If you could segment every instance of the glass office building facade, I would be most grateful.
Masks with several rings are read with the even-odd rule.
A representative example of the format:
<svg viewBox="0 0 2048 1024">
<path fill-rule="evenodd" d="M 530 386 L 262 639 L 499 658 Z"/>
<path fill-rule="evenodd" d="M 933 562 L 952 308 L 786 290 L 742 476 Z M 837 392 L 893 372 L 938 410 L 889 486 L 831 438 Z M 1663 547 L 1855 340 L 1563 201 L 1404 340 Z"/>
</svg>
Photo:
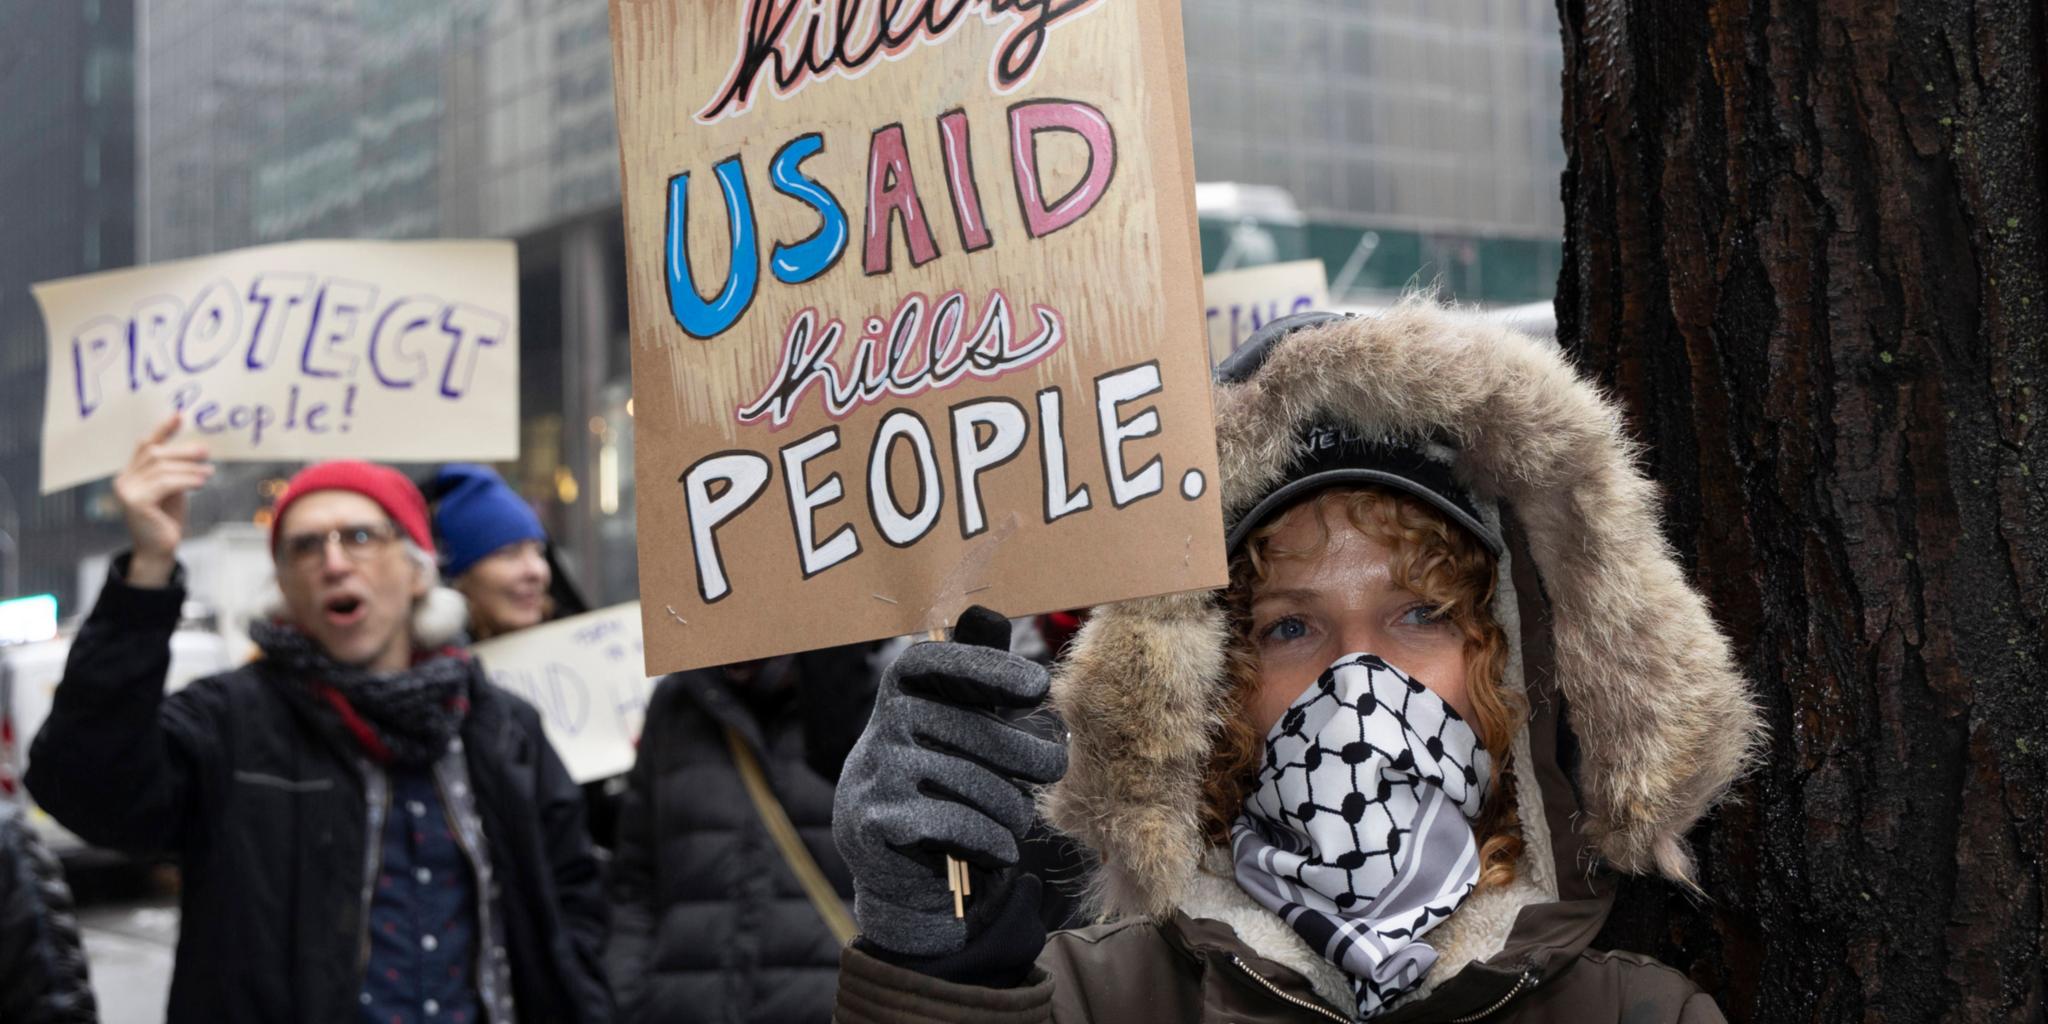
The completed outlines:
<svg viewBox="0 0 2048 1024">
<path fill-rule="evenodd" d="M 57 593 L 63 613 L 70 614 L 77 562 L 85 555 L 117 544 L 121 531 L 104 485 L 39 498 L 41 430 L 46 376 L 43 321 L 28 289 L 35 282 L 127 265 L 135 255 L 133 9 L 128 0 L 52 3 L 47 0 L 0 0 L 0 175 L 0 338 L 0 598 L 47 592 Z"/>
<path fill-rule="evenodd" d="M 144 257 L 159 260 L 303 238 L 507 237 L 519 240 L 522 383 L 522 458 L 500 469 L 532 501 L 575 562 L 578 581 L 595 601 L 626 600 L 638 589 L 633 550 L 628 366 L 608 6 L 599 0 L 141 0 L 139 36 Z M 283 466 L 232 467 L 217 484 L 240 515 L 258 516 Z"/>
<path fill-rule="evenodd" d="M 607 5 L 601 0 L 140 0 L 144 258 L 153 261 L 303 237 L 523 237 L 617 205 L 617 138 L 613 127 Z"/>
<path fill-rule="evenodd" d="M 1480 3 L 1379 0 L 1370 4 L 1326 0 L 1183 0 L 1197 179 L 1279 187 L 1292 195 L 1305 223 L 1266 226 L 1275 258 L 1321 257 L 1329 268 L 1334 297 L 1363 303 L 1384 300 L 1409 283 L 1437 283 L 1460 299 L 1509 304 L 1550 298 L 1561 259 L 1563 150 L 1560 130 L 1562 49 L 1555 6 L 1547 0 L 1490 0 Z M 1204 256 L 1211 270 L 1227 255 L 1234 214 L 1204 217 Z"/>
</svg>

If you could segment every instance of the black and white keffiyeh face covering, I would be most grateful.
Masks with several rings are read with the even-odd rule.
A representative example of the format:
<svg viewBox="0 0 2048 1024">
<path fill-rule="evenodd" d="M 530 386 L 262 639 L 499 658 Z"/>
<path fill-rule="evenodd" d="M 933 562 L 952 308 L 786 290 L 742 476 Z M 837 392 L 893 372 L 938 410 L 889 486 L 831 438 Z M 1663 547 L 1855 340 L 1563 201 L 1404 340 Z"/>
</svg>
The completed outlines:
<svg viewBox="0 0 2048 1024">
<path fill-rule="evenodd" d="M 1341 968 L 1351 980 L 1361 1018 L 1371 1017 L 1418 984 L 1437 956 L 1419 937 L 1457 910 L 1478 880 L 1479 849 L 1471 824 L 1484 805 L 1491 764 L 1471 727 L 1424 685 L 1367 653 L 1342 657 L 1291 705 L 1269 735 L 1258 779 L 1233 830 L 1234 878 L 1253 899 L 1285 920 L 1312 948 Z"/>
</svg>

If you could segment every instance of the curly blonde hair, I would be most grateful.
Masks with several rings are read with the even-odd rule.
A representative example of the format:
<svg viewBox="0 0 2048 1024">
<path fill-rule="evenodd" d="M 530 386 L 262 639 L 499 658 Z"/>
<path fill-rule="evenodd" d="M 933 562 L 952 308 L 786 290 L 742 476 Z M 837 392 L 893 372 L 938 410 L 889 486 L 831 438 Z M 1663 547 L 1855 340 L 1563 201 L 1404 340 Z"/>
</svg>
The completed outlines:
<svg viewBox="0 0 2048 1024">
<path fill-rule="evenodd" d="M 1519 697 L 1500 686 L 1509 653 L 1505 635 L 1490 613 L 1495 587 L 1495 559 L 1479 540 L 1418 499 L 1376 487 L 1330 488 L 1260 526 L 1232 557 L 1225 603 L 1230 625 L 1228 713 L 1203 780 L 1202 826 L 1211 844 L 1228 845 L 1230 830 L 1258 773 L 1264 745 L 1247 712 L 1260 680 L 1250 612 L 1254 591 L 1268 576 L 1272 558 L 1313 555 L 1329 542 L 1327 533 L 1309 550 L 1273 550 L 1271 538 L 1296 516 L 1311 511 L 1322 525 L 1324 509 L 1339 505 L 1352 527 L 1392 548 L 1392 580 L 1431 604 L 1463 633 L 1468 695 L 1474 711 L 1472 727 L 1493 761 L 1490 795 L 1474 827 L 1481 849 L 1480 889 L 1512 883 L 1524 844 L 1514 794 L 1511 743 L 1526 711 Z"/>
</svg>

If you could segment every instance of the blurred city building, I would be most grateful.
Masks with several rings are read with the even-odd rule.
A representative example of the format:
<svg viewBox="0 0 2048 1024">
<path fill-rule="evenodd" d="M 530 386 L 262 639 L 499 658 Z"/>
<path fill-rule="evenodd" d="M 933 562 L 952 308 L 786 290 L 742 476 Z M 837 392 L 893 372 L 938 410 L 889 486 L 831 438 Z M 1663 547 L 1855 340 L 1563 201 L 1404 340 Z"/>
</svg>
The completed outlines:
<svg viewBox="0 0 2048 1024">
<path fill-rule="evenodd" d="M 499 467 L 536 507 L 573 560 L 576 579 L 598 600 L 625 600 L 638 591 L 633 536 L 623 251 L 610 69 L 609 11 L 603 0 L 138 0 L 142 257 L 154 261 L 303 238 L 509 237 L 519 240 L 523 436 L 519 463 Z M 213 487 L 239 504 L 226 515 L 256 516 L 283 467 L 230 466 Z"/>
<path fill-rule="evenodd" d="M 1183 0 L 1194 151 L 1201 212 L 1205 270 L 1313 257 L 1326 263 L 1333 301 L 1365 305 L 1383 301 L 1411 284 L 1435 285 L 1463 301 L 1517 304 L 1551 299 L 1561 261 L 1563 149 L 1560 130 L 1562 51 L 1555 5 L 1547 0 L 1489 0 L 1479 3 L 1433 3 L 1426 0 Z"/>
<path fill-rule="evenodd" d="M 44 346 L 27 283 L 129 262 L 167 260 L 261 243 L 315 237 L 513 237 L 520 244 L 523 456 L 503 469 L 573 556 L 578 580 L 596 601 L 628 600 L 637 590 L 623 255 L 607 0 L 86 0 L 87 19 L 74 6 L 1 0 L 11 32 L 0 44 L 5 182 L 0 207 L 12 246 L 0 259 L 0 325 L 6 332 L 0 418 L 0 530 L 39 537 L 22 564 L 22 590 L 55 590 L 69 616 L 79 554 L 119 542 L 104 483 L 36 501 Z M 1314 257 L 1326 263 L 1334 301 L 1357 306 L 1384 302 L 1411 284 L 1434 284 L 1462 300 L 1506 305 L 1549 299 L 1561 256 L 1560 46 L 1555 9 L 1545 0 L 1432 5 L 1421 0 L 1183 0 L 1205 270 Z M 202 522 L 258 519 L 282 467 L 232 466 L 194 509 Z"/>
<path fill-rule="evenodd" d="M 41 430 L 46 379 L 46 350 L 42 321 L 28 288 L 34 282 L 128 265 L 135 260 L 135 158 L 134 11 L 131 0 L 86 0 L 59 4 L 44 0 L 0 0 L 0 443 L 0 599 L 53 592 L 68 615 L 77 564 L 84 556 L 116 545 L 122 534 L 102 489 L 80 488 L 39 500 Z"/>
</svg>

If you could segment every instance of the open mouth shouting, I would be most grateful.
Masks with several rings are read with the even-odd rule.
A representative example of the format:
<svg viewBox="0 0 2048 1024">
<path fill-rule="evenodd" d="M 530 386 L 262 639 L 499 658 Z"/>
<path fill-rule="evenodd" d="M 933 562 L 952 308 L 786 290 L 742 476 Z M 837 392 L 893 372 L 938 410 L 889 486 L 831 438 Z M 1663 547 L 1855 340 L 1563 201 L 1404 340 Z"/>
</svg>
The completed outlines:
<svg viewBox="0 0 2048 1024">
<path fill-rule="evenodd" d="M 345 628 L 359 623 L 367 615 L 367 605 L 360 597 L 352 595 L 336 595 L 329 598 L 323 603 L 322 610 L 325 621 L 332 627 Z"/>
</svg>

